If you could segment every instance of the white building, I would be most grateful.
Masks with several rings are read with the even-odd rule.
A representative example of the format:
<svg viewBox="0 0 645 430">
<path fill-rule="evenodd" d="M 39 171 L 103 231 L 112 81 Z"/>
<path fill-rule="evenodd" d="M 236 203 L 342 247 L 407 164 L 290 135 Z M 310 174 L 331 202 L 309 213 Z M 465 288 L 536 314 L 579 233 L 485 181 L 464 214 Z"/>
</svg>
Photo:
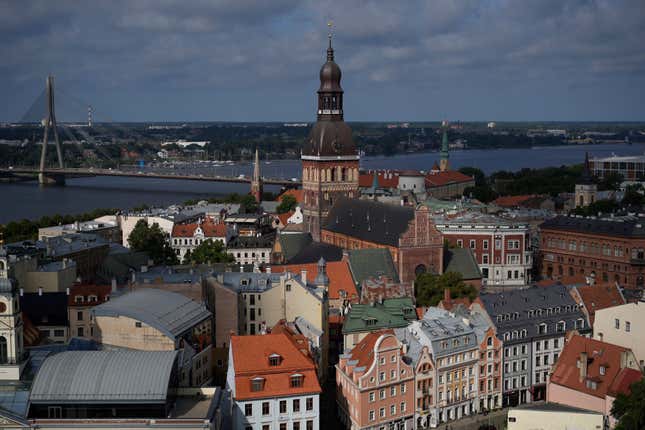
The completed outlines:
<svg viewBox="0 0 645 430">
<path fill-rule="evenodd" d="M 596 311 L 593 328 L 594 338 L 609 343 L 621 346 L 632 350 L 640 366 L 641 370 L 645 371 L 645 302 L 641 301 L 603 309 Z"/>
<path fill-rule="evenodd" d="M 285 333 L 251 336 L 232 336 L 229 353 L 229 361 L 226 384 L 231 393 L 232 401 L 232 422 L 234 430 L 319 430 L 320 407 L 319 400 L 321 388 L 316 375 L 316 368 L 305 342 L 302 348 L 297 347 L 298 338 Z"/>
<path fill-rule="evenodd" d="M 23 334 L 23 325 L 19 300 L 18 290 L 13 284 L 12 280 L 8 278 L 9 271 L 8 260 L 6 252 L 0 245 L 0 364 L 0 380 L 19 380 L 25 364 L 23 343 L 24 339 Z"/>
<path fill-rule="evenodd" d="M 180 260 L 183 260 L 187 253 L 192 251 L 203 242 L 207 240 L 218 241 L 225 247 L 231 235 L 226 224 L 222 222 L 218 223 L 213 219 L 208 217 L 204 219 L 200 219 L 196 222 L 181 224 L 175 224 L 173 227 L 170 240 L 171 246 L 176 253 Z"/>
<path fill-rule="evenodd" d="M 227 244 L 227 252 L 234 257 L 236 262 L 242 265 L 247 264 L 254 264 L 259 265 L 271 263 L 271 259 L 272 251 L 276 236 L 275 232 L 262 235 L 254 236 L 236 236 L 229 240 Z"/>
</svg>

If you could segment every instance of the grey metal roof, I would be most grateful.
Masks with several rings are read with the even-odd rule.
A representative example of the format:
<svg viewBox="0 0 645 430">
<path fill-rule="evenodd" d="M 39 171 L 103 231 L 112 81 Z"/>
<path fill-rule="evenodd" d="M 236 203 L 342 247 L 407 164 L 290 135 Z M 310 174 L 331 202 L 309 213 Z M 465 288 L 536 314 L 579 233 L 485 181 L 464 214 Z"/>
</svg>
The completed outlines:
<svg viewBox="0 0 645 430">
<path fill-rule="evenodd" d="M 554 285 L 549 287 L 536 287 L 493 294 L 485 293 L 480 294 L 480 298 L 484 305 L 486 311 L 497 328 L 497 337 L 503 338 L 504 333 L 520 332 L 526 329 L 526 337 L 505 340 L 505 344 L 524 343 L 535 337 L 552 337 L 556 333 L 557 323 L 564 320 L 566 332 L 576 327 L 576 320 L 583 319 L 585 326 L 577 329 L 583 333 L 590 330 L 589 323 L 577 304 L 571 296 L 565 286 L 559 285 Z M 547 326 L 547 334 L 538 334 L 538 326 L 544 322 Z"/>
<path fill-rule="evenodd" d="M 30 403 L 122 403 L 126 402 L 139 403 L 154 403 L 166 401 L 172 371 L 173 371 L 177 351 L 154 351 L 114 350 L 112 351 L 69 351 L 53 355 L 46 359 L 36 376 L 32 388 L 30 398 Z"/>
<path fill-rule="evenodd" d="M 540 229 L 545 229 L 577 232 L 622 237 L 635 237 L 637 238 L 645 236 L 645 219 L 637 217 L 617 217 L 613 219 L 601 219 L 585 217 L 559 216 L 546 221 L 540 225 Z"/>
<path fill-rule="evenodd" d="M 152 288 L 145 288 L 121 296 L 95 307 L 93 311 L 95 316 L 110 316 L 114 317 L 125 316 L 141 321 L 161 331 L 170 337 L 175 338 L 205 319 L 209 318 L 211 314 L 204 305 L 196 302 L 181 294 Z"/>
</svg>

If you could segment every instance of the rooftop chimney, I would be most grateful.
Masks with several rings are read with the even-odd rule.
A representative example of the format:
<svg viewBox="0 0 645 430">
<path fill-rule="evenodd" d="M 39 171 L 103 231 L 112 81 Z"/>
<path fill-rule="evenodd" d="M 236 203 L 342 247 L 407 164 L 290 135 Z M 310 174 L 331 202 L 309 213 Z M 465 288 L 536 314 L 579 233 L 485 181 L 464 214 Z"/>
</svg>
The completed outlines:
<svg viewBox="0 0 645 430">
<path fill-rule="evenodd" d="M 112 278 L 111 281 L 111 292 L 114 293 L 116 292 L 117 288 L 117 283 L 116 278 Z"/>
<path fill-rule="evenodd" d="M 302 270 L 301 273 L 301 280 L 304 285 L 308 284 L 307 283 L 307 272 L 306 270 Z"/>
<path fill-rule="evenodd" d="M 628 363 L 628 351 L 621 351 L 620 360 L 620 369 L 626 368 Z"/>
<path fill-rule="evenodd" d="M 43 291 L 42 288 L 43 287 L 38 287 L 38 295 L 41 296 L 42 296 Z"/>
<path fill-rule="evenodd" d="M 446 288 L 444 290 L 444 303 L 450 303 L 451 299 L 450 289 Z"/>
<path fill-rule="evenodd" d="M 265 270 L 265 271 L 267 274 L 271 274 L 271 267 L 269 266 L 267 266 Z"/>
<path fill-rule="evenodd" d="M 579 381 L 582 382 L 586 379 L 587 375 L 587 365 L 588 355 L 585 351 L 580 353 L 579 362 Z"/>
<path fill-rule="evenodd" d="M 141 268 L 141 273 L 146 273 L 148 270 L 148 266 L 146 265 L 142 265 Z"/>
</svg>

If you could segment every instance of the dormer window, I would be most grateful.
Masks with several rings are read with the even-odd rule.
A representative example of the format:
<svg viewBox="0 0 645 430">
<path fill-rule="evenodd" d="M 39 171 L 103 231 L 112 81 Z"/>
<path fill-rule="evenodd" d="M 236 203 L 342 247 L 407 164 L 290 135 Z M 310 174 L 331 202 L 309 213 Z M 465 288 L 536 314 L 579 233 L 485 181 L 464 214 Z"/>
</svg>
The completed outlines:
<svg viewBox="0 0 645 430">
<path fill-rule="evenodd" d="M 95 295 L 91 295 L 88 297 L 88 301 L 91 302 L 96 302 L 97 300 L 97 296 Z"/>
<path fill-rule="evenodd" d="M 567 324 L 563 321 L 561 321 L 557 323 L 557 332 L 564 332 L 566 325 Z"/>
<path fill-rule="evenodd" d="M 600 375 L 605 375 L 606 371 L 606 367 L 601 365 L 599 371 L 600 371 Z"/>
<path fill-rule="evenodd" d="M 254 392 L 262 391 L 264 387 L 264 385 L 265 379 L 261 377 L 256 377 L 251 380 L 251 391 Z"/>
<path fill-rule="evenodd" d="M 541 334 L 546 334 L 547 332 L 547 325 L 544 323 L 543 323 L 538 326 L 538 333 Z"/>
<path fill-rule="evenodd" d="M 374 318 L 370 318 L 372 317 L 364 319 L 367 326 L 372 326 L 376 325 L 377 320 Z"/>
<path fill-rule="evenodd" d="M 298 388 L 303 386 L 303 382 L 304 376 L 301 374 L 295 374 L 290 376 L 290 387 L 294 388 Z"/>
<path fill-rule="evenodd" d="M 80 295 L 76 295 L 74 299 L 75 303 L 77 303 L 78 304 L 83 302 L 84 298 L 84 297 Z"/>
<path fill-rule="evenodd" d="M 277 366 L 280 364 L 281 360 L 281 356 L 278 354 L 274 354 L 276 353 L 269 355 L 269 365 L 272 366 Z"/>
</svg>

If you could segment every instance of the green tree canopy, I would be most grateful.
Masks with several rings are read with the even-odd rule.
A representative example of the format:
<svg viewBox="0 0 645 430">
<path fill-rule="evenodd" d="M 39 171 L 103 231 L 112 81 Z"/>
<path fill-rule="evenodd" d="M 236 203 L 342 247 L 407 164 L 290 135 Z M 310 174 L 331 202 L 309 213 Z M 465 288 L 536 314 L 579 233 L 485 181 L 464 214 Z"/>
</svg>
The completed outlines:
<svg viewBox="0 0 645 430">
<path fill-rule="evenodd" d="M 636 185 L 631 185 L 626 188 L 624 196 L 621 203 L 624 206 L 635 206 L 642 205 L 645 201 L 645 197 L 641 193 L 643 188 L 642 185 L 638 184 Z"/>
<path fill-rule="evenodd" d="M 483 186 L 468 187 L 465 189 L 463 195 L 469 197 L 476 199 L 484 203 L 487 203 L 495 199 L 498 195 L 490 186 L 486 185 L 481 185 Z"/>
<path fill-rule="evenodd" d="M 258 204 L 255 199 L 255 197 L 249 194 L 244 196 L 240 199 L 240 206 L 241 204 L 240 211 L 243 213 L 256 213 L 258 209 Z"/>
<path fill-rule="evenodd" d="M 451 298 L 456 298 L 467 297 L 473 301 L 477 296 L 477 289 L 469 284 L 464 283 L 461 274 L 454 272 L 447 272 L 441 275 L 426 273 L 420 274 L 415 281 L 415 294 L 417 305 L 422 306 L 435 306 L 444 298 L 444 291 L 446 288 L 450 290 Z"/>
<path fill-rule="evenodd" d="M 198 246 L 191 251 L 187 252 L 184 258 L 184 264 L 194 263 L 199 264 L 222 263 L 234 262 L 234 257 L 227 253 L 221 241 L 217 240 L 215 241 L 208 239 L 199 244 Z"/>
<path fill-rule="evenodd" d="M 178 264 L 179 262 L 175 252 L 170 246 L 168 239 L 168 234 L 161 229 L 157 222 L 150 226 L 145 220 L 141 219 L 137 223 L 128 238 L 128 242 L 132 250 L 146 252 L 155 264 Z"/>
<path fill-rule="evenodd" d="M 612 200 L 598 200 L 585 207 L 578 207 L 572 210 L 572 213 L 576 215 L 589 216 L 595 216 L 599 213 L 606 214 L 611 213 L 617 210 L 620 206 L 618 203 Z"/>
<path fill-rule="evenodd" d="M 475 178 L 475 186 L 482 186 L 486 185 L 486 176 L 482 170 L 474 167 L 463 167 L 459 169 L 459 172 L 464 174 Z"/>
<path fill-rule="evenodd" d="M 280 214 L 286 213 L 294 210 L 297 205 L 297 201 L 295 197 L 287 194 L 288 195 L 284 195 L 281 199 L 281 203 L 277 206 L 277 213 Z"/>
<path fill-rule="evenodd" d="M 632 384 L 630 388 L 631 393 L 628 395 L 622 394 L 618 394 L 613 404 L 611 411 L 612 416 L 618 420 L 615 430 L 640 430 L 645 429 L 645 377 L 639 381 Z"/>
</svg>

